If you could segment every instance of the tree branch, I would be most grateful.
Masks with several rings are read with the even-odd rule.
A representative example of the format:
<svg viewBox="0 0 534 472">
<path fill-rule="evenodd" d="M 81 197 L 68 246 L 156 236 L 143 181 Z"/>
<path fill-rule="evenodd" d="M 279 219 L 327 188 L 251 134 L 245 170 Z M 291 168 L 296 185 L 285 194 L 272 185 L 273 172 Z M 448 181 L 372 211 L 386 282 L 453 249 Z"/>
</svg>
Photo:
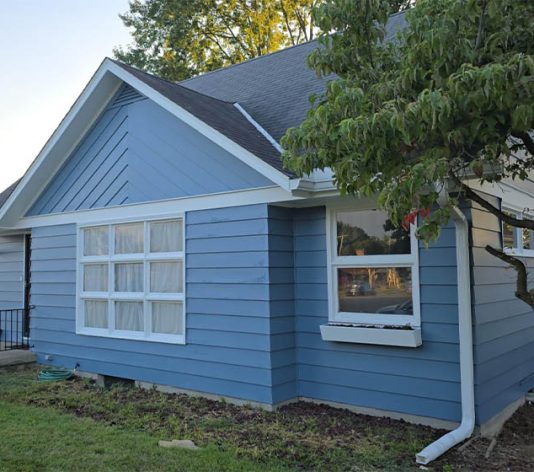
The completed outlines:
<svg viewBox="0 0 534 472">
<path fill-rule="evenodd" d="M 534 308 L 534 293 L 528 290 L 528 277 L 527 270 L 523 262 L 517 258 L 496 249 L 488 245 L 485 249 L 487 252 L 512 266 L 517 271 L 516 289 L 515 296 L 523 301 L 533 308 Z"/>
<path fill-rule="evenodd" d="M 493 205 L 457 178 L 458 177 L 453 177 L 457 185 L 459 185 L 465 195 L 470 199 L 477 203 L 489 212 L 504 222 L 512 226 L 534 230 L 534 221 L 529 219 L 519 219 L 502 211 Z"/>
<path fill-rule="evenodd" d="M 524 132 L 513 132 L 512 136 L 522 140 L 526 148 L 529 152 L 530 154 L 534 156 L 534 142 L 528 133 Z"/>
</svg>

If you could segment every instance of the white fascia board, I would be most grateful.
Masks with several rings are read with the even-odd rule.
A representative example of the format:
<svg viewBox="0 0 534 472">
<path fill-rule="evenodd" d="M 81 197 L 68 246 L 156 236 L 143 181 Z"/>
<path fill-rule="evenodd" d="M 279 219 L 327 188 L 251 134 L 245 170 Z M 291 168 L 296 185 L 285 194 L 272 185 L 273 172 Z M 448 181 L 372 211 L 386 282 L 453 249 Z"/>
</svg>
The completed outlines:
<svg viewBox="0 0 534 472">
<path fill-rule="evenodd" d="M 33 202 L 41 193 L 60 167 L 81 141 L 121 85 L 121 81 L 107 70 L 109 61 L 104 61 L 91 79 L 74 104 L 34 160 L 18 185 L 0 210 L 0 227 L 11 227 L 18 218 L 26 212 Z"/>
<path fill-rule="evenodd" d="M 175 103 L 161 94 L 127 71 L 111 61 L 107 59 L 107 66 L 112 73 L 182 121 L 230 153 L 249 166 L 262 174 L 267 178 L 289 192 L 290 190 L 290 178 L 267 163 L 252 153 L 236 143 Z"/>
<path fill-rule="evenodd" d="M 145 203 L 136 203 L 104 208 L 66 212 L 46 215 L 24 217 L 12 228 L 21 230 L 30 228 L 75 223 L 79 225 L 98 223 L 104 223 L 111 221 L 151 218 L 149 219 L 171 217 L 191 211 L 215 208 L 223 208 L 257 204 L 288 203 L 300 201 L 300 198 L 293 196 L 278 186 L 272 186 L 258 189 L 224 192 L 212 194 L 171 199 Z"/>
</svg>

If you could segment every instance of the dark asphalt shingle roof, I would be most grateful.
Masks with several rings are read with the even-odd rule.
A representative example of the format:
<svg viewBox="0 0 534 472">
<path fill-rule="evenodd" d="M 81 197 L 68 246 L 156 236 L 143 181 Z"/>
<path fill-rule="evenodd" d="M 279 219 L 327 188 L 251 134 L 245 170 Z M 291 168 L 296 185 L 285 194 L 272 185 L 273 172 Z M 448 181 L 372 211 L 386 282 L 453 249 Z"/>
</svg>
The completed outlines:
<svg viewBox="0 0 534 472">
<path fill-rule="evenodd" d="M 320 94 L 325 90 L 326 82 L 334 77 L 320 78 L 306 64 L 307 56 L 318 46 L 317 41 L 311 41 L 208 73 L 180 82 L 180 85 L 221 100 L 238 103 L 278 142 L 289 127 L 296 126 L 301 123 L 310 107 L 309 98 L 311 94 Z M 393 38 L 397 31 L 405 27 L 406 23 L 404 12 L 390 16 L 386 30 L 386 40 Z"/>
<path fill-rule="evenodd" d="M 5 189 L 4 191 L 0 193 L 0 208 L 1 208 L 14 191 L 21 179 L 18 179 L 18 180 Z"/>
</svg>

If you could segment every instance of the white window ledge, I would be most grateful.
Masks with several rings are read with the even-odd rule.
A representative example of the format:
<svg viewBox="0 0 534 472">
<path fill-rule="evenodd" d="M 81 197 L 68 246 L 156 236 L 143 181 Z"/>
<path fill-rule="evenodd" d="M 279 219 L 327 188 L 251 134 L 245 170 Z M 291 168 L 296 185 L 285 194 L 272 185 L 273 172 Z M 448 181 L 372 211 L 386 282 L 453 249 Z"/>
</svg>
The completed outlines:
<svg viewBox="0 0 534 472">
<path fill-rule="evenodd" d="M 327 325 L 320 325 L 322 340 L 328 341 L 354 343 L 408 347 L 419 347 L 422 343 L 421 332 L 421 328 L 402 328 L 357 326 Z"/>
</svg>

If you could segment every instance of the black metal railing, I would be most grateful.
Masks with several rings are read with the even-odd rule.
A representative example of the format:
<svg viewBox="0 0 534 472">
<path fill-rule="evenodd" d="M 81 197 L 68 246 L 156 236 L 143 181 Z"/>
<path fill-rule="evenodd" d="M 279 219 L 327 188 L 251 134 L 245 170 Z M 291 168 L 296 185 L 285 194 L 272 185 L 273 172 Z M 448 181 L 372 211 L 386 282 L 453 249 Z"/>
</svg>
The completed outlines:
<svg viewBox="0 0 534 472">
<path fill-rule="evenodd" d="M 17 349 L 28 349 L 29 345 L 29 309 L 23 308 L 17 309 L 6 309 L 0 310 L 0 351 L 5 351 Z"/>
</svg>

